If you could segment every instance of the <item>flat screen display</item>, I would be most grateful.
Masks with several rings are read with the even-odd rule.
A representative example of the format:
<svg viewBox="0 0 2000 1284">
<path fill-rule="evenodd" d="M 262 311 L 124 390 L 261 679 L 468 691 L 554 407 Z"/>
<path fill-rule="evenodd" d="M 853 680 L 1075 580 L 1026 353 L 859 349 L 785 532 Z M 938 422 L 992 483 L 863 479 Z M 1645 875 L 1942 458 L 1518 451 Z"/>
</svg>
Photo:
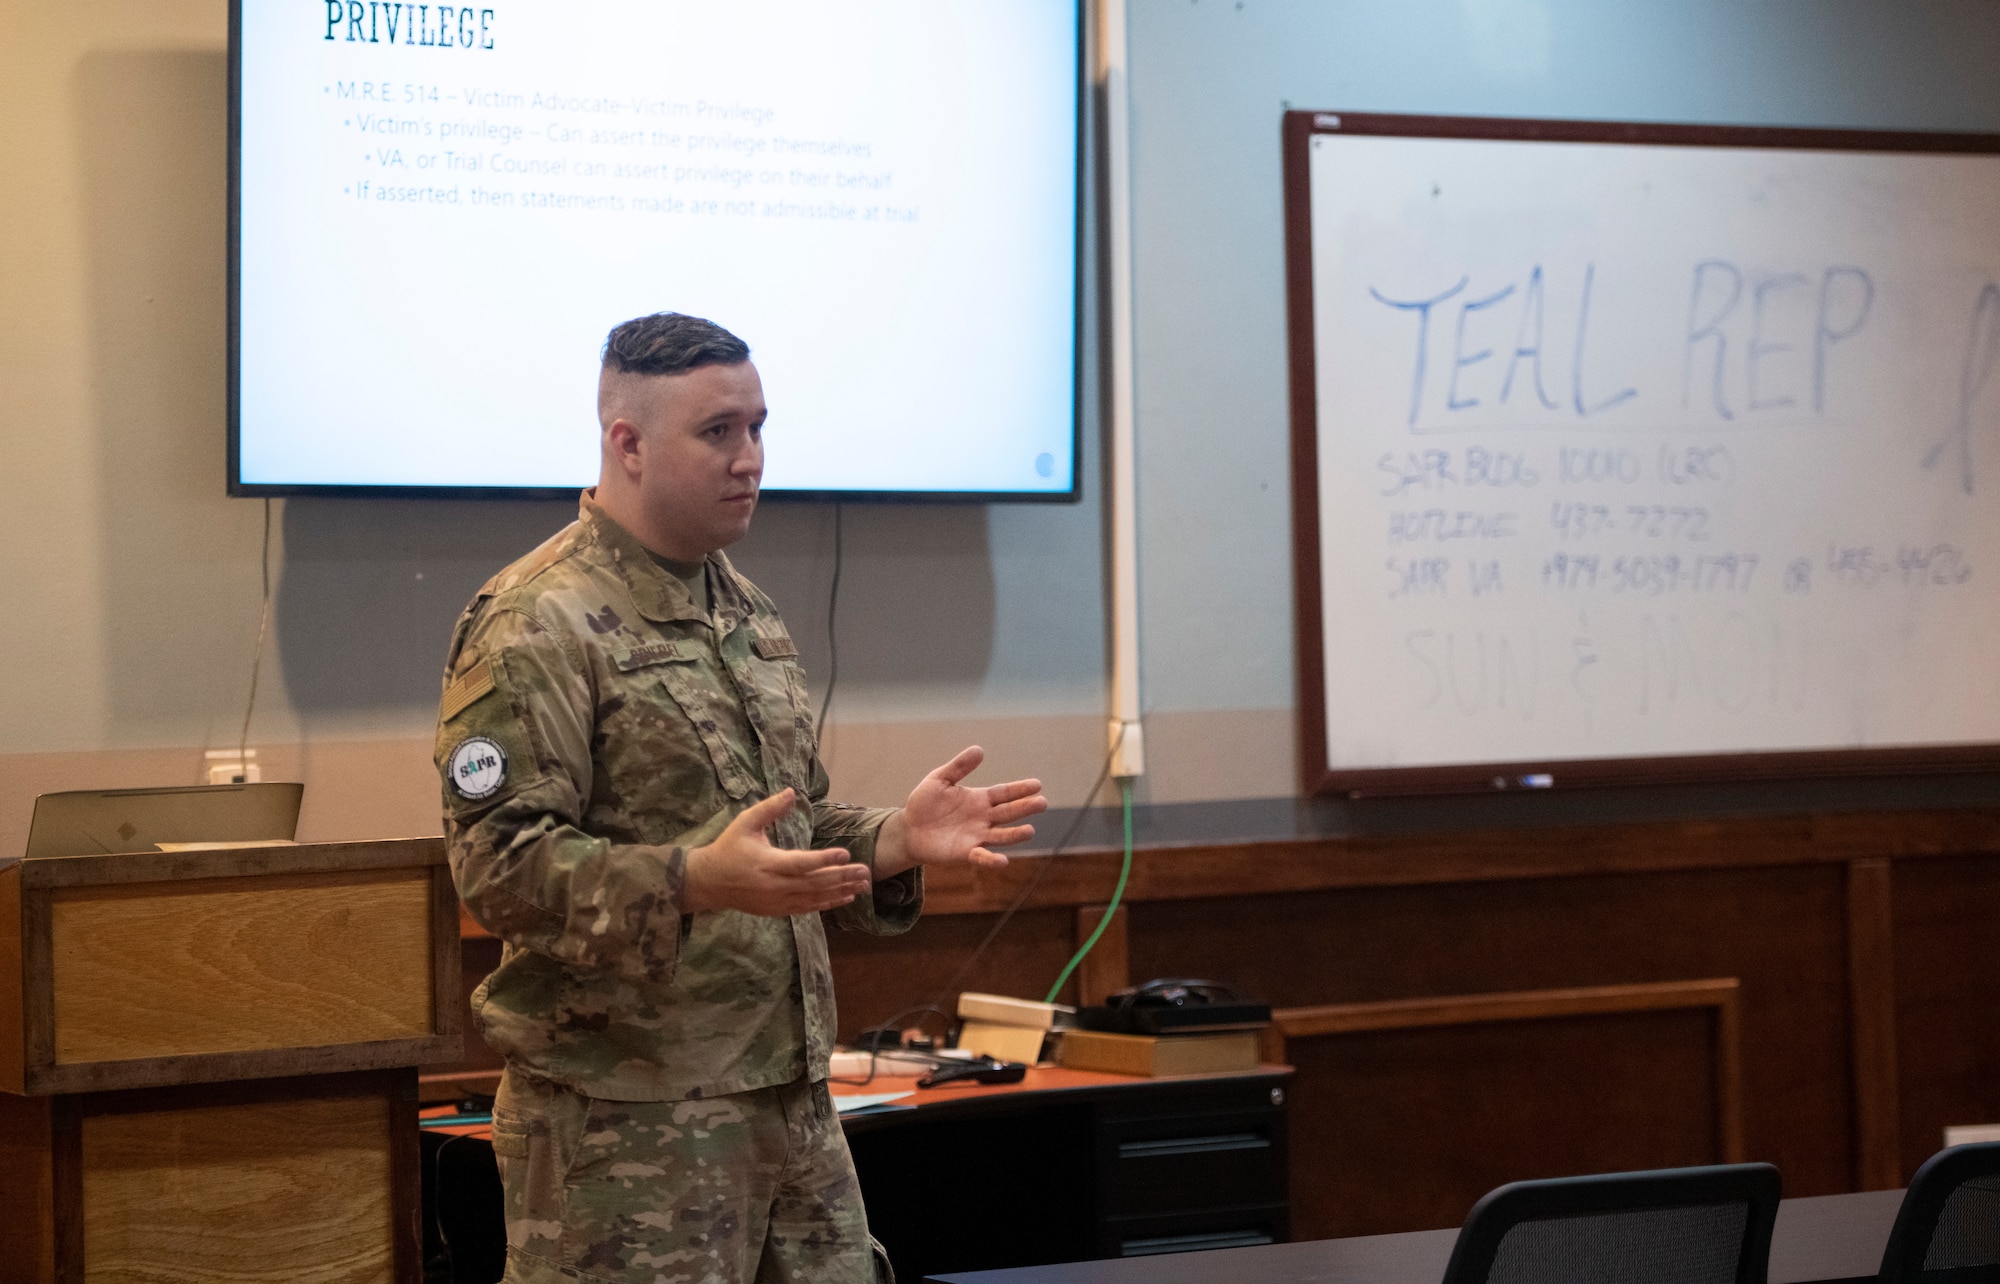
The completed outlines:
<svg viewBox="0 0 2000 1284">
<path fill-rule="evenodd" d="M 749 343 L 767 395 L 766 492 L 843 497 L 1067 499 L 1076 497 L 1080 0 L 507 0 L 472 8 L 357 0 L 236 0 L 233 5 L 230 488 L 233 494 L 568 494 L 597 478 L 595 388 L 604 336 L 620 320 L 664 310 L 704 315 Z"/>
</svg>

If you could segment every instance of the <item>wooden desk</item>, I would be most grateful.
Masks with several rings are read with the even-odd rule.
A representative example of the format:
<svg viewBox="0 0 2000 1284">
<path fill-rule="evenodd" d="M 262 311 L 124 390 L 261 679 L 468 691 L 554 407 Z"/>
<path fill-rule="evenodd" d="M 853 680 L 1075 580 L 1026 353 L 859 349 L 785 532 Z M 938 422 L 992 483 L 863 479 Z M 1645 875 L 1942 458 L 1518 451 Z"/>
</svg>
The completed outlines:
<svg viewBox="0 0 2000 1284">
<path fill-rule="evenodd" d="M 930 1276 L 925 1284 L 1305 1284 L 1435 1284 L 1441 1280 L 1458 1231 L 1436 1230 L 1147 1258 Z M 1773 1233 L 1769 1284 L 1857 1284 L 1874 1279 L 1903 1192 L 1901 1190 L 1784 1200 Z"/>
<path fill-rule="evenodd" d="M 1163 1246 L 1213 1247 L 1283 1241 L 1288 1235 L 1286 1104 L 1289 1067 L 1266 1066 L 1236 1074 L 1147 1079 L 1050 1067 L 1031 1069 L 1021 1085 L 964 1084 L 921 1090 L 910 1077 L 877 1076 L 867 1084 L 835 1083 L 836 1094 L 912 1093 L 898 1108 L 843 1118 L 874 1233 L 889 1250 L 899 1279 L 913 1282 L 938 1271 L 1014 1267 L 1118 1256 L 1135 1239 Z M 463 1178 L 484 1188 L 427 1194 L 426 1205 L 463 1204 L 468 1196 L 488 1210 L 456 1236 L 478 1238 L 479 1275 L 460 1274 L 458 1284 L 483 1284 L 498 1277 L 500 1222 L 497 1179 L 489 1170 Z M 453 1131 L 479 1135 L 477 1126 Z"/>
<path fill-rule="evenodd" d="M 1022 1083 L 989 1085 L 965 1081 L 927 1089 L 917 1087 L 918 1076 L 876 1074 L 871 1081 L 837 1078 L 829 1084 L 836 1100 L 850 1096 L 901 1092 L 910 1094 L 892 1105 L 923 1111 L 926 1121 L 994 1115 L 1018 1115 L 1024 1108 L 1159 1095 L 1179 1098 L 1202 1085 L 1240 1085 L 1246 1082 L 1265 1084 L 1264 1100 L 1274 1107 L 1283 1107 L 1282 1087 L 1292 1070 L 1284 1065 L 1264 1065 L 1253 1071 L 1151 1078 L 1042 1065 L 1028 1068 Z M 849 1138 L 894 1125 L 907 1111 L 893 1109 L 845 1117 L 842 1125 Z M 1270 1099 L 1270 1088 L 1280 1089 L 1280 1098 Z M 1013 1099 L 1025 1094 L 1033 1099 L 1031 1104 Z"/>
<path fill-rule="evenodd" d="M 1482 1192 L 1517 1178 L 1716 1163 L 1728 1157 L 1717 1136 L 1741 1135 L 1743 1155 L 1775 1163 L 1797 1196 L 1899 1187 L 1938 1146 L 1944 1125 L 1988 1117 L 2000 1047 L 2000 973 L 1983 947 L 2000 912 L 2000 775 L 1978 781 L 1979 809 L 1954 802 L 1937 782 L 1847 781 L 1785 787 L 1796 814 L 1771 815 L 1770 785 L 1525 792 L 1483 797 L 1167 804 L 1135 809 L 1136 854 L 1121 906 L 1086 965 L 1123 983 L 1159 976 L 1216 976 L 1274 1006 L 1292 1080 L 1292 1233 L 1324 1240 L 1457 1224 Z M 1054 976 L 1097 923 L 1123 866 L 1115 807 L 1089 817 L 1058 863 L 1020 852 L 1006 868 L 939 867 L 927 872 L 924 917 L 905 935 L 834 933 L 828 940 L 845 1036 L 927 1000 L 1009 905 L 1026 894 L 1020 911 L 964 986 L 1005 992 L 1023 976 Z M 1736 1091 L 1717 1100 L 1727 1068 L 1715 1008 L 1660 1008 L 1636 988 L 1629 1009 L 1549 1019 L 1415 1024 L 1469 1001 L 1524 1005 L 1549 991 L 1666 985 L 1693 997 L 1724 977 L 1738 980 Z M 1053 815 L 1037 827 L 1051 838 L 1068 827 Z M 1363 1029 L 1356 1006 L 1379 1005 Z"/>
</svg>

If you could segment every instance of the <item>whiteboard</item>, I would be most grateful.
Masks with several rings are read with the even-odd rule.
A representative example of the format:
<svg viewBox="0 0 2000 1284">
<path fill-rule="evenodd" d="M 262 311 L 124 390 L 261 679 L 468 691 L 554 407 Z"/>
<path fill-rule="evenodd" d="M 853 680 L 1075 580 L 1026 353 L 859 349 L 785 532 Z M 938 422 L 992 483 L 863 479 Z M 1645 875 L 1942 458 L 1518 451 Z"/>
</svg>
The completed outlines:
<svg viewBox="0 0 2000 1284">
<path fill-rule="evenodd" d="M 1497 786 L 1993 762 L 2000 733 L 2000 138 L 1287 114 L 1286 166 L 1302 743 L 1308 786 L 1320 789 Z"/>
</svg>

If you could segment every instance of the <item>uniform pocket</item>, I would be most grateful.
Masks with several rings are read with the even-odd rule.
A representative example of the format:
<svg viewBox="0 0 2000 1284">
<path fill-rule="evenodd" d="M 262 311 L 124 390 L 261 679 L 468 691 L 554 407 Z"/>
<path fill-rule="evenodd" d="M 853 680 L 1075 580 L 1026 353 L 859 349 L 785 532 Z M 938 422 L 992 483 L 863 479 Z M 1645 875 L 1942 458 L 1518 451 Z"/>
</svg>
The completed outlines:
<svg viewBox="0 0 2000 1284">
<path fill-rule="evenodd" d="M 754 649 L 746 662 L 752 688 L 748 694 L 756 702 L 759 726 L 779 775 L 769 786 L 774 791 L 789 784 L 804 793 L 812 779 L 811 764 L 817 751 L 812 704 L 803 669 L 789 655 L 767 658 Z"/>
<path fill-rule="evenodd" d="M 677 664 L 663 668 L 662 681 L 670 697 L 694 729 L 723 790 L 731 799 L 740 801 L 757 790 L 759 784 L 746 770 L 739 753 L 745 758 L 754 758 L 754 746 L 739 746 L 735 752 L 723 732 L 724 718 L 709 705 L 736 698 L 726 677 L 695 666 Z"/>
<path fill-rule="evenodd" d="M 528 1158 L 529 1153 L 529 1127 L 523 1122 L 507 1118 L 496 1110 L 491 1124 L 491 1143 L 497 1159 L 504 1165 L 507 1160 Z"/>
<path fill-rule="evenodd" d="M 731 759 L 714 708 L 716 678 L 700 652 L 686 640 L 675 637 L 614 654 L 613 663 L 600 676 L 594 740 L 594 764 L 605 776 L 599 791 L 622 825 L 635 825 L 640 841 L 657 842 L 697 821 L 726 800 L 744 798 L 752 792 L 752 783 Z"/>
<path fill-rule="evenodd" d="M 510 1070 L 504 1077 L 493 1114 L 492 1141 L 502 1178 L 504 1209 L 509 1249 L 560 1261 L 566 1224 L 570 1221 L 568 1177 L 580 1146 L 589 1100 L 569 1088 Z"/>
</svg>

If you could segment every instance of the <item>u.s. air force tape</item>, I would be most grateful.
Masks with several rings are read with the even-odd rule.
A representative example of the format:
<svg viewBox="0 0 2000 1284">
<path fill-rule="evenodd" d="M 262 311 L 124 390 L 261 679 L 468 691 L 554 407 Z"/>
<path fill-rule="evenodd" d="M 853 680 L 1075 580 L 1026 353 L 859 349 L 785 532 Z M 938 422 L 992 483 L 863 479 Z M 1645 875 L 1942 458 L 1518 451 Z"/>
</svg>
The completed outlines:
<svg viewBox="0 0 2000 1284">
<path fill-rule="evenodd" d="M 506 781 L 507 759 L 504 750 L 492 739 L 482 736 L 469 738 L 459 744 L 450 757 L 447 768 L 452 787 L 467 800 L 481 799 L 494 795 Z"/>
</svg>

